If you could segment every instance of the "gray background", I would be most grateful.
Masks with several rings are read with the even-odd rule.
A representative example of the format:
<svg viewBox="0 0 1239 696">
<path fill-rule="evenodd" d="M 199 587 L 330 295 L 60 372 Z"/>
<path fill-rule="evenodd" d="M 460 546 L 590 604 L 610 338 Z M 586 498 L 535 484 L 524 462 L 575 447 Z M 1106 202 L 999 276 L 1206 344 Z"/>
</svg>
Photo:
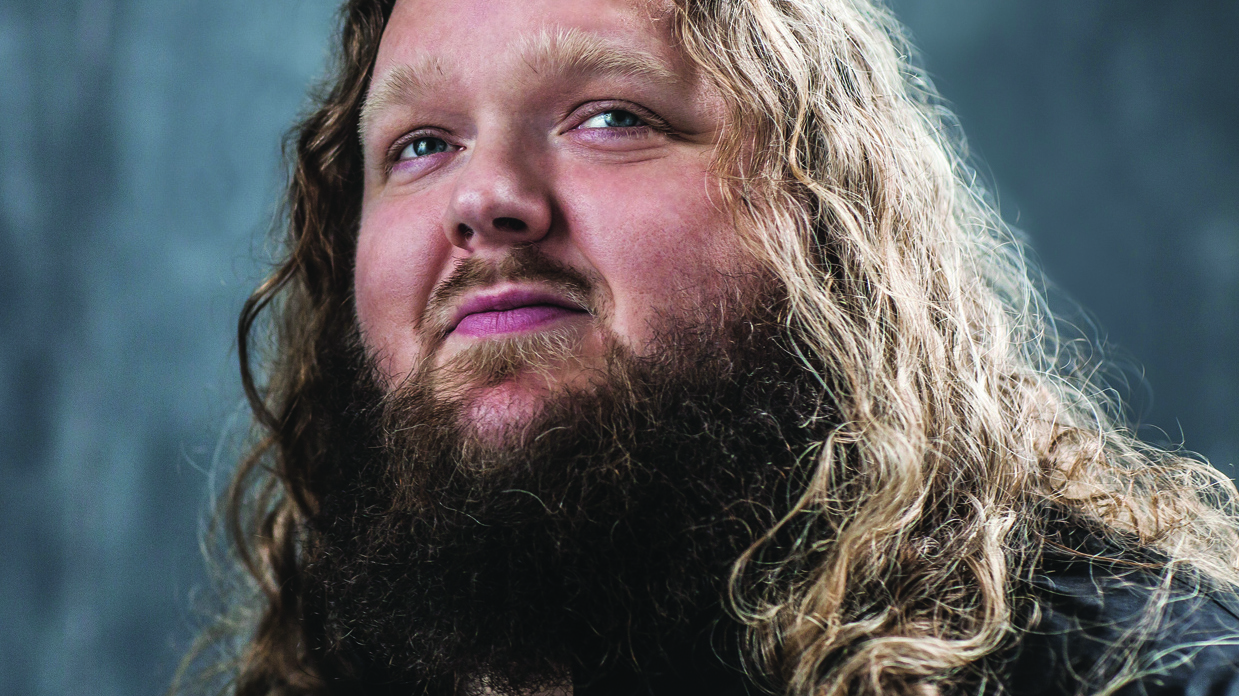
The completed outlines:
<svg viewBox="0 0 1239 696">
<path fill-rule="evenodd" d="M 0 694 L 158 694 L 192 635 L 191 592 L 206 585 L 196 541 L 209 494 L 231 466 L 227 447 L 215 453 L 231 421 L 243 421 L 232 346 L 233 317 L 270 257 L 262 235 L 271 218 L 279 186 L 278 141 L 323 62 L 333 2 L 287 0 L 0 0 Z M 1140 417 L 1225 467 L 1239 459 L 1239 53 L 1239 1 L 1120 0 L 897 0 L 941 89 L 957 108 L 974 149 L 987 163 L 1006 217 L 1028 231 L 1051 278 L 1093 312 L 1109 343 L 1125 354 Z"/>
</svg>

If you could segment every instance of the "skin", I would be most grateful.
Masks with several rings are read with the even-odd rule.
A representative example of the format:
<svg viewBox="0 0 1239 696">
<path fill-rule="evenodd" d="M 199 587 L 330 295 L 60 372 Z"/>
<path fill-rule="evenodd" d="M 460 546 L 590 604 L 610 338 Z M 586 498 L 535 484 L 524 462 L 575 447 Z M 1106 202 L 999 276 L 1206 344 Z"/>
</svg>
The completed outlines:
<svg viewBox="0 0 1239 696">
<path fill-rule="evenodd" d="M 382 39 L 361 130 L 365 157 L 365 187 L 355 271 L 356 307 L 363 340 L 391 389 L 416 372 L 425 359 L 438 365 L 484 341 L 509 341 L 526 332 L 555 331 L 572 339 L 573 358 L 468 392 L 468 416 L 480 433 L 495 432 L 529 418 L 545 398 L 560 388 L 589 385 L 591 369 L 601 364 L 608 336 L 640 354 L 651 352 L 654 321 L 664 315 L 707 318 L 727 275 L 747 266 L 731 216 L 717 205 L 720 184 L 710 169 L 722 119 L 719 98 L 674 48 L 669 4 L 610 0 L 405 0 L 397 3 Z M 467 320 L 443 338 L 428 332 L 427 305 L 435 290 L 467 258 L 495 265 L 520 244 L 533 244 L 548 257 L 591 279 L 600 302 L 594 313 L 541 308 L 538 313 L 494 314 L 500 321 Z M 536 281 L 503 282 L 470 290 L 451 306 L 515 292 L 556 293 L 555 287 Z"/>
</svg>

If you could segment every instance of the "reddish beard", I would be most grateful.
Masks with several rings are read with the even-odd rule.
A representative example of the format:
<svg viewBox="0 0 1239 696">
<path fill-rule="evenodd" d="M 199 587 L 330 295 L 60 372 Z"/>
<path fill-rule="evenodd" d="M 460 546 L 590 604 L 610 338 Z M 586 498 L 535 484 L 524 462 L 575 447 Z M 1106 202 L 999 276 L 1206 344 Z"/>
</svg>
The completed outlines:
<svg viewBox="0 0 1239 696">
<path fill-rule="evenodd" d="M 822 425 L 819 400 L 774 316 L 778 303 L 770 295 L 752 294 L 747 303 L 713 315 L 731 317 L 724 325 L 704 326 L 664 317 L 651 355 L 637 356 L 613 340 L 598 371 L 603 378 L 588 389 L 567 388 L 552 396 L 518 435 L 499 442 L 475 436 L 461 416 L 468 399 L 441 390 L 429 369 L 385 395 L 364 368 L 331 429 L 341 435 L 321 485 L 321 504 L 306 539 L 305 610 L 309 650 L 325 677 L 364 693 L 453 693 L 459 685 L 483 677 L 496 691 L 518 693 L 571 678 L 579 693 L 668 673 L 670 656 L 714 655 L 712 640 L 735 640 L 736 626 L 723 620 L 722 592 L 729 565 L 794 500 L 797 456 Z M 482 360 L 463 373 L 483 382 L 507 374 Z M 528 369 L 515 358 L 501 369 Z"/>
</svg>

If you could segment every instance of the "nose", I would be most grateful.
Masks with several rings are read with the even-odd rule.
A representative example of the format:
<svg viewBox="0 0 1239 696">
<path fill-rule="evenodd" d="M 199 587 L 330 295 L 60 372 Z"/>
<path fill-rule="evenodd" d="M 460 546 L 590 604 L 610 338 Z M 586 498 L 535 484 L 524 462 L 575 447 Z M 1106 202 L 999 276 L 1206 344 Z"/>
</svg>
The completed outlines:
<svg viewBox="0 0 1239 696">
<path fill-rule="evenodd" d="M 551 226 L 552 210 L 547 184 L 528 150 L 509 140 L 487 143 L 477 142 L 456 181 L 444 222 L 445 232 L 450 242 L 457 247 L 473 253 L 521 244 L 538 242 L 548 234 Z"/>
</svg>

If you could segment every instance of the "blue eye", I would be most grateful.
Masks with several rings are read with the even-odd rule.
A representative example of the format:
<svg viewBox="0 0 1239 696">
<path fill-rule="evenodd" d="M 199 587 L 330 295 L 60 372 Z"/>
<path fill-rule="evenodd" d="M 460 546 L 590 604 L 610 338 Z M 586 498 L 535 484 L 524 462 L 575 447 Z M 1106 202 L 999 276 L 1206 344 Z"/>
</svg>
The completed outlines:
<svg viewBox="0 0 1239 696">
<path fill-rule="evenodd" d="M 647 125 L 641 118 L 628 111 L 616 109 L 602 112 L 585 121 L 580 127 L 585 128 L 626 128 L 639 127 Z"/>
<path fill-rule="evenodd" d="M 399 159 L 404 160 L 412 159 L 422 157 L 447 151 L 449 146 L 443 139 L 435 137 L 419 137 L 407 144 L 400 153 Z"/>
</svg>

